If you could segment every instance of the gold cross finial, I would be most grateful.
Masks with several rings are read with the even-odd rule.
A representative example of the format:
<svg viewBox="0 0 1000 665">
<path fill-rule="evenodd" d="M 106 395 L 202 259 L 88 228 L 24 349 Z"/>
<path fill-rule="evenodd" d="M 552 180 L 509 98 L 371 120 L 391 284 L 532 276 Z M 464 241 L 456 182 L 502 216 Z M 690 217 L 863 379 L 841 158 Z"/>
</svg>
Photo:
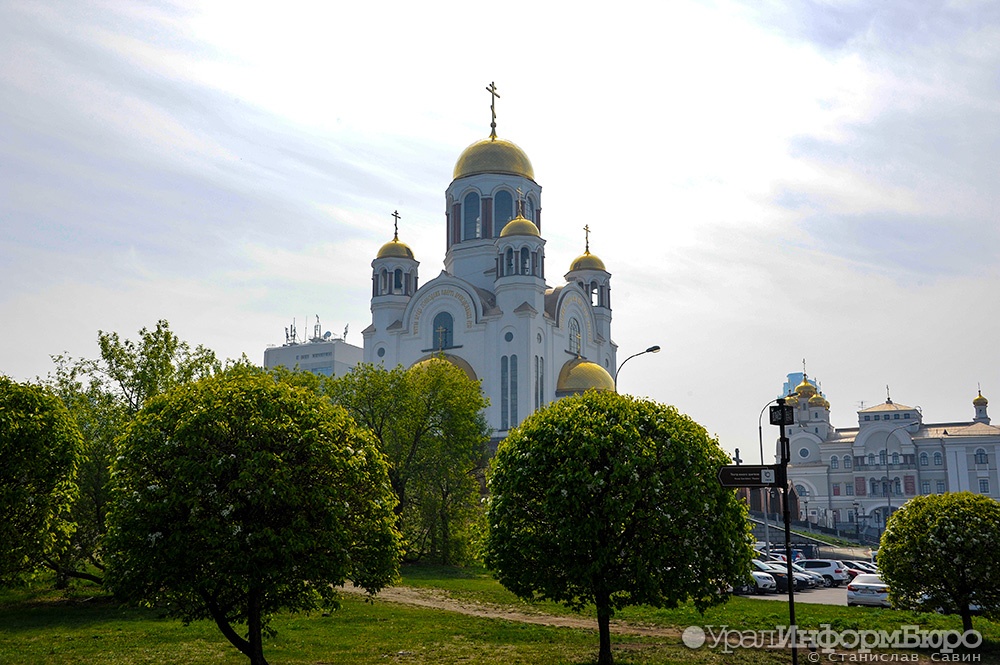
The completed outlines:
<svg viewBox="0 0 1000 665">
<path fill-rule="evenodd" d="M 394 219 L 394 241 L 398 241 L 398 222 L 400 218 L 398 211 L 393 211 L 392 216 Z"/>
<path fill-rule="evenodd" d="M 518 216 L 523 217 L 524 211 L 524 206 L 523 191 L 519 186 L 516 190 L 518 197 Z"/>
<path fill-rule="evenodd" d="M 589 224 L 583 227 L 585 231 L 585 253 L 589 255 L 589 232 L 590 234 Z"/>
<path fill-rule="evenodd" d="M 445 339 L 447 331 L 447 327 L 441 326 L 436 329 L 436 331 L 438 334 L 438 350 L 443 353 L 445 346 Z"/>
<path fill-rule="evenodd" d="M 491 113 L 492 117 L 491 124 L 491 133 L 490 138 L 495 140 L 497 138 L 496 133 L 496 123 L 495 100 L 500 97 L 494 82 L 492 82 L 485 88 L 491 95 Z"/>
</svg>

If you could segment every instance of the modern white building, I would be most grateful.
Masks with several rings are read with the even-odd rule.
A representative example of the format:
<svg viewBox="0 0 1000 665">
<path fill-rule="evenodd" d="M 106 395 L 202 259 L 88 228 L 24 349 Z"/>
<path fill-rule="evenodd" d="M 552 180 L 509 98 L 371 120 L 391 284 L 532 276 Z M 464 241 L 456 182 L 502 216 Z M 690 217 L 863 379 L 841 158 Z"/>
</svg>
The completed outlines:
<svg viewBox="0 0 1000 665">
<path fill-rule="evenodd" d="M 443 269 L 421 284 L 418 261 L 411 249 L 399 238 L 397 213 L 397 231 L 372 260 L 371 325 L 364 330 L 364 362 L 407 367 L 441 355 L 479 382 L 490 403 L 485 416 L 499 439 L 536 409 L 560 397 L 590 388 L 613 390 L 617 348 L 611 338 L 611 275 L 600 258 L 590 252 L 588 227 L 583 253 L 570 264 L 562 280 L 551 286 L 547 281 L 546 242 L 542 234 L 542 190 L 527 154 L 513 143 L 496 137 L 494 121 L 492 135 L 469 146 L 458 158 L 445 196 Z"/>
<path fill-rule="evenodd" d="M 972 401 L 972 417 L 970 421 L 927 423 L 920 409 L 895 402 L 887 395 L 886 402 L 857 411 L 858 427 L 836 428 L 830 424 L 830 404 L 806 375 L 785 402 L 796 406 L 795 425 L 788 430 L 790 449 L 789 481 L 795 487 L 801 518 L 829 528 L 862 519 L 861 528 L 877 529 L 884 526 L 886 517 L 909 499 L 918 495 L 959 491 L 971 491 L 1000 499 L 1000 479 L 997 462 L 1000 451 L 1000 427 L 992 425 L 987 412 L 988 401 L 980 392 Z"/>
<path fill-rule="evenodd" d="M 281 346 L 271 346 L 264 350 L 264 368 L 283 366 L 292 369 L 296 368 L 327 376 L 343 376 L 363 360 L 363 349 L 348 343 L 343 339 L 334 337 L 329 331 L 322 334 L 318 316 L 312 337 L 299 341 L 294 324 L 285 330 L 285 343 Z"/>
</svg>

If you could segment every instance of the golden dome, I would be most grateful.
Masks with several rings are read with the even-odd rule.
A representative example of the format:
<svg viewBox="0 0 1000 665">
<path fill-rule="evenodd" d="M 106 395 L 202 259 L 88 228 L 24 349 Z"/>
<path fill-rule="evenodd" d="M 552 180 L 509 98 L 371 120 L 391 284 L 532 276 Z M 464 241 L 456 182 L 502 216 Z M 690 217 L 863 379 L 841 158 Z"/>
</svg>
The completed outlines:
<svg viewBox="0 0 1000 665">
<path fill-rule="evenodd" d="M 826 401 L 823 396 L 817 393 L 809 398 L 808 405 L 814 407 L 823 407 L 827 405 Z"/>
<path fill-rule="evenodd" d="M 578 270 L 597 270 L 606 271 L 605 265 L 601 259 L 595 255 L 591 254 L 589 250 L 577 257 L 572 263 L 570 268 L 570 272 Z"/>
<path fill-rule="evenodd" d="M 387 258 L 404 258 L 413 260 L 415 258 L 413 252 L 405 243 L 401 242 L 396 238 L 384 244 L 380 249 L 377 255 L 378 259 Z"/>
<path fill-rule="evenodd" d="M 540 237 L 539 231 L 535 224 L 525 218 L 519 213 L 517 217 L 507 223 L 503 228 L 500 234 L 500 238 L 516 235 L 524 235 Z"/>
<path fill-rule="evenodd" d="M 803 377 L 803 381 L 794 389 L 799 398 L 810 398 L 817 394 L 816 388 Z"/>
<path fill-rule="evenodd" d="M 566 363 L 562 368 L 559 375 L 556 389 L 556 393 L 568 393 L 575 394 L 582 393 L 589 389 L 595 389 L 601 391 L 615 392 L 615 383 L 609 372 L 599 365 L 581 358 L 575 358 Z"/>
<path fill-rule="evenodd" d="M 534 175 L 531 163 L 526 154 L 512 142 L 501 139 L 487 138 L 472 144 L 464 150 L 455 165 L 453 178 L 457 179 L 467 176 L 485 173 L 498 173 L 522 176 L 534 181 Z"/>
<path fill-rule="evenodd" d="M 458 356 L 437 352 L 435 355 L 427 356 L 411 365 L 410 369 L 423 369 L 437 362 L 446 362 L 455 366 L 462 370 L 471 381 L 478 381 L 475 370 L 466 360 Z"/>
<path fill-rule="evenodd" d="M 978 407 L 979 406 L 988 406 L 988 399 L 983 396 L 982 395 L 980 390 L 978 395 L 973 401 L 973 405 Z"/>
</svg>

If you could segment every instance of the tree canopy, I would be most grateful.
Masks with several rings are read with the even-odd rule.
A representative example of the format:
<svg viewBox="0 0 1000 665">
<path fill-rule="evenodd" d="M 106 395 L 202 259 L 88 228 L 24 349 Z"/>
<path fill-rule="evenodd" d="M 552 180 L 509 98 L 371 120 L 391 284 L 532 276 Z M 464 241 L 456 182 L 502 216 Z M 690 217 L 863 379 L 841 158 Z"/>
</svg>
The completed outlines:
<svg viewBox="0 0 1000 665">
<path fill-rule="evenodd" d="M 913 609 L 942 610 L 962 615 L 964 630 L 972 630 L 970 607 L 974 605 L 995 618 L 1000 612 L 1000 569 L 996 564 L 996 554 L 1000 549 L 1000 503 L 986 496 L 965 492 L 915 496 L 890 516 L 878 552 L 878 564 L 884 580 L 890 588 L 890 598 L 894 605 Z"/>
<path fill-rule="evenodd" d="M 165 606 L 170 614 L 186 621 L 211 617 L 226 637 L 256 665 L 263 664 L 262 635 L 268 628 L 268 616 L 282 608 L 296 611 L 336 605 L 336 587 L 349 579 L 373 593 L 388 585 L 398 573 L 399 537 L 394 525 L 395 500 L 389 485 L 385 461 L 366 432 L 354 424 L 346 412 L 310 390 L 281 381 L 261 371 L 239 366 L 216 376 L 183 385 L 148 401 L 127 433 L 113 473 L 113 501 L 106 547 L 108 563 L 107 584 L 123 599 Z M 238 634 L 233 624 L 247 624 L 247 639 Z"/>
<path fill-rule="evenodd" d="M 391 484 L 398 501 L 397 512 L 409 559 L 430 555 L 446 563 L 459 563 L 467 549 L 468 535 L 466 528 L 478 508 L 489 428 L 482 413 L 488 404 L 477 383 L 448 361 L 435 358 L 407 370 L 399 367 L 389 370 L 374 365 L 360 365 L 343 377 L 326 382 L 326 391 L 335 402 L 345 407 L 358 423 L 369 428 L 388 461 Z"/>
<path fill-rule="evenodd" d="M 490 479 L 489 532 L 486 545 L 486 562 L 503 585 L 520 597 L 551 599 L 579 609 L 590 603 L 596 607 L 600 636 L 599 663 L 611 664 L 609 621 L 615 610 L 630 605 L 675 606 L 692 598 L 699 610 L 725 599 L 727 588 L 743 581 L 748 572 L 752 549 L 745 506 L 717 481 L 717 470 L 730 460 L 701 426 L 671 407 L 616 394 L 592 392 L 562 399 L 532 414 L 501 443 L 493 462 Z"/>
<path fill-rule="evenodd" d="M 42 386 L 18 383 L 0 375 L 0 582 L 6 582 L 37 569 L 43 560 L 57 555 L 61 546 L 65 545 L 72 529 L 66 516 L 77 489 L 76 478 L 82 445 L 79 431 L 70 415 L 59 399 Z"/>
</svg>

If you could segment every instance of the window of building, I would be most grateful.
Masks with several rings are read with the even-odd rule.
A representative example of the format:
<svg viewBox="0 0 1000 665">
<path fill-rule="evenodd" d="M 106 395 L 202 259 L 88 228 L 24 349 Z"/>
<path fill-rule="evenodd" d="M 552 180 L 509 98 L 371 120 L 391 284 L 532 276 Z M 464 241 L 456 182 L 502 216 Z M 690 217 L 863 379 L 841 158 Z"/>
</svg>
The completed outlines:
<svg viewBox="0 0 1000 665">
<path fill-rule="evenodd" d="M 523 247 L 520 251 L 520 274 L 525 275 L 530 275 L 531 268 L 530 259 L 530 253 L 527 247 Z"/>
<path fill-rule="evenodd" d="M 926 452 L 922 452 L 919 456 L 919 462 L 920 466 L 924 467 L 928 466 L 929 462 L 929 457 Z"/>
<path fill-rule="evenodd" d="M 880 415 L 875 415 L 874 418 L 875 421 L 879 421 L 880 419 Z"/>
<path fill-rule="evenodd" d="M 509 430 L 509 360 L 508 356 L 501 356 L 501 375 L 500 380 L 501 384 L 500 388 L 501 396 L 501 430 Z"/>
<path fill-rule="evenodd" d="M 893 414 L 893 419 L 896 420 L 900 419 L 900 414 L 896 413 L 897 414 Z"/>
<path fill-rule="evenodd" d="M 901 479 L 897 477 L 893 481 L 893 491 L 896 496 L 902 496 L 903 494 Z"/>
<path fill-rule="evenodd" d="M 940 494 L 945 492 L 945 482 L 942 480 L 938 480 L 936 483 L 936 491 L 939 495 Z"/>
<path fill-rule="evenodd" d="M 805 459 L 809 457 L 810 451 L 806 448 L 804 447 L 799 450 L 799 454 L 801 458 Z"/>
<path fill-rule="evenodd" d="M 989 494 L 990 492 L 989 483 L 989 479 L 985 478 L 979 478 L 979 490 L 981 494 Z"/>
<path fill-rule="evenodd" d="M 534 407 L 537 411 L 544 403 L 544 357 L 536 356 L 534 358 Z"/>
<path fill-rule="evenodd" d="M 854 485 L 851 483 L 845 483 L 845 494 L 849 496 L 853 496 L 854 494 Z"/>
<path fill-rule="evenodd" d="M 833 483 L 832 486 L 832 495 L 835 496 L 840 496 L 840 484 L 838 483 Z"/>
<path fill-rule="evenodd" d="M 839 467 L 839 459 L 835 456 L 830 459 L 830 468 L 833 469 L 838 469 Z"/>
<path fill-rule="evenodd" d="M 539 220 L 536 217 L 536 204 L 533 196 L 529 195 L 525 200 L 525 206 L 524 216 L 528 219 L 532 221 L 537 225 Z"/>
<path fill-rule="evenodd" d="M 935 466 L 942 466 L 943 462 L 943 458 L 941 452 L 935 452 L 933 456 L 933 462 Z"/>
<path fill-rule="evenodd" d="M 864 418 L 865 421 L 870 421 L 870 417 L 869 415 L 865 415 Z"/>
<path fill-rule="evenodd" d="M 497 192 L 494 198 L 494 217 L 493 221 L 494 229 L 494 235 L 499 237 L 500 233 L 507 222 L 514 218 L 514 209 L 513 198 L 510 192 L 504 190 Z"/>
<path fill-rule="evenodd" d="M 921 493 L 927 495 L 925 494 L 930 494 L 930 481 L 922 481 L 921 486 Z"/>
<path fill-rule="evenodd" d="M 847 469 L 852 469 L 853 463 L 851 456 L 845 455 L 843 459 L 844 463 L 844 468 Z"/>
<path fill-rule="evenodd" d="M 870 481 L 870 490 L 869 494 L 872 496 L 877 496 L 882 495 L 882 490 L 880 482 L 873 478 Z"/>
<path fill-rule="evenodd" d="M 396 268 L 393 273 L 393 293 L 399 294 L 403 292 L 403 270 Z"/>
<path fill-rule="evenodd" d="M 576 318 L 571 318 L 569 322 L 568 331 L 569 333 L 568 348 L 570 352 L 577 355 L 581 355 L 581 336 L 580 325 Z"/>
<path fill-rule="evenodd" d="M 432 348 L 436 350 L 448 349 L 453 347 L 453 336 L 454 324 L 452 315 L 447 312 L 441 312 L 435 316 L 433 323 L 433 341 Z"/>
<path fill-rule="evenodd" d="M 900 463 L 900 458 L 899 453 L 893 452 L 891 458 L 892 464 L 896 465 Z"/>
<path fill-rule="evenodd" d="M 976 464 L 988 464 L 988 457 L 986 451 L 982 448 L 978 448 L 975 452 L 974 460 Z"/>
<path fill-rule="evenodd" d="M 887 454 L 885 450 L 881 450 L 879 453 L 879 464 L 884 466 L 887 462 Z"/>
<path fill-rule="evenodd" d="M 874 453 L 870 453 L 867 458 L 867 462 L 869 466 L 875 466 L 876 460 L 875 462 L 875 457 Z"/>
<path fill-rule="evenodd" d="M 480 198 L 477 193 L 471 192 L 465 196 L 463 207 L 463 240 L 475 239 L 481 237 L 481 221 Z"/>
<path fill-rule="evenodd" d="M 903 414 L 903 419 L 910 419 L 910 415 L 912 414 L 906 413 Z"/>
</svg>

